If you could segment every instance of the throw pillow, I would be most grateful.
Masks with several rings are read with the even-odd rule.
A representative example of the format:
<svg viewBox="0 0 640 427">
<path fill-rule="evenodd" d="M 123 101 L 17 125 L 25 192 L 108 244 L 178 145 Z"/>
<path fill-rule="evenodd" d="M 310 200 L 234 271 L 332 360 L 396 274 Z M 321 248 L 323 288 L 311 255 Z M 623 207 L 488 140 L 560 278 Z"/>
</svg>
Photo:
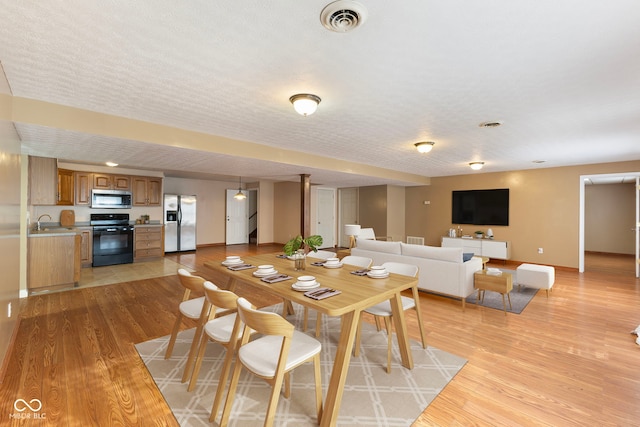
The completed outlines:
<svg viewBox="0 0 640 427">
<path fill-rule="evenodd" d="M 474 253 L 463 253 L 463 262 L 466 262 L 470 260 L 474 255 Z"/>
</svg>

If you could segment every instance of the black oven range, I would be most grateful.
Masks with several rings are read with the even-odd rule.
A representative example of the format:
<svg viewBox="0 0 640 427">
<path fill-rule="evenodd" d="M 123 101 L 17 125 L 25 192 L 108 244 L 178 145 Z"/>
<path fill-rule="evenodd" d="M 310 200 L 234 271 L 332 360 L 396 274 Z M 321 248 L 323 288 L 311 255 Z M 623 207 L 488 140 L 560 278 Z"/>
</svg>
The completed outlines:
<svg viewBox="0 0 640 427">
<path fill-rule="evenodd" d="M 102 214 L 90 214 L 90 225 L 93 226 L 93 258 L 92 267 L 129 263 L 133 263 L 133 241 L 134 227 L 129 224 L 129 214 Z"/>
</svg>

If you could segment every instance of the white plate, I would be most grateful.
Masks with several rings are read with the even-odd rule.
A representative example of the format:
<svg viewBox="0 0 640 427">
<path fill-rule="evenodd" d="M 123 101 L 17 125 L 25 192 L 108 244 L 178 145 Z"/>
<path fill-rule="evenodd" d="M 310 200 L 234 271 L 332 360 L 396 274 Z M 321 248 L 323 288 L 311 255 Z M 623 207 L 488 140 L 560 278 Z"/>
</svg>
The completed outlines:
<svg viewBox="0 0 640 427">
<path fill-rule="evenodd" d="M 237 264 L 242 264 L 244 261 L 240 259 L 241 260 L 233 261 L 226 261 L 226 260 L 222 262 L 222 265 L 228 266 L 239 265 Z"/>
<path fill-rule="evenodd" d="M 297 291 L 306 291 L 318 288 L 319 286 L 320 288 L 320 283 L 318 282 L 311 286 L 299 286 L 297 281 L 296 283 L 292 284 L 292 289 L 296 290 Z"/>
<path fill-rule="evenodd" d="M 326 268 L 339 268 L 343 266 L 343 264 L 341 263 L 333 264 L 329 264 L 325 263 L 324 266 Z"/>
<path fill-rule="evenodd" d="M 383 274 L 371 274 L 371 272 L 368 272 L 367 275 L 368 277 L 373 278 L 385 278 L 389 277 L 389 273 L 387 272 Z"/>
<path fill-rule="evenodd" d="M 256 277 L 266 277 L 278 274 L 277 270 L 273 269 L 275 270 L 273 270 L 266 272 L 260 272 L 256 271 L 252 274 Z"/>
</svg>

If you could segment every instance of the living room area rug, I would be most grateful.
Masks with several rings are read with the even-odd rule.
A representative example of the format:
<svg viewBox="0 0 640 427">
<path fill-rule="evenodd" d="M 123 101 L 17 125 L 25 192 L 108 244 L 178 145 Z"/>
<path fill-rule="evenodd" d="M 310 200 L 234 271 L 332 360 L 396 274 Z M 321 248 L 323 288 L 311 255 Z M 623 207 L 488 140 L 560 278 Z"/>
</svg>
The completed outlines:
<svg viewBox="0 0 640 427">
<path fill-rule="evenodd" d="M 504 273 L 512 274 L 513 278 L 513 290 L 510 292 L 511 308 L 509 306 L 509 301 L 505 294 L 506 311 L 517 314 L 521 313 L 536 294 L 539 289 L 522 286 L 518 286 L 517 281 L 516 271 L 507 269 L 499 269 Z M 481 306 L 504 311 L 504 308 L 501 294 L 497 292 L 485 291 L 484 300 L 478 304 L 477 291 L 476 291 L 465 300 L 469 304 L 477 304 Z"/>
<path fill-rule="evenodd" d="M 364 322 L 360 357 L 352 357 L 338 419 L 337 426 L 410 426 L 423 411 L 465 364 L 465 359 L 430 346 L 425 349 L 416 341 L 410 341 L 414 362 L 414 370 L 402 367 L 395 334 L 391 374 L 386 373 L 387 338 L 385 332 L 378 332 L 374 326 Z M 188 384 L 180 382 L 195 329 L 179 332 L 171 359 L 164 359 L 169 336 L 137 344 L 137 350 L 180 425 L 185 426 L 207 426 L 218 425 L 220 413 L 213 424 L 208 421 L 225 353 L 222 346 L 209 341 L 196 388 L 192 393 L 187 391 Z M 291 371 L 291 396 L 288 400 L 281 395 L 275 420 L 275 426 L 316 426 L 313 374 L 313 364 L 307 363 Z M 239 427 L 261 425 L 264 419 L 271 386 L 243 369 L 232 409 L 229 426 Z M 321 343 L 322 384 L 325 398 L 340 328 L 340 318 L 323 316 Z M 294 305 L 297 313 L 286 318 L 299 328 L 302 324 L 302 306 Z M 309 314 L 309 334 L 314 335 L 315 313 L 312 309 Z M 282 305 L 278 304 L 272 308 L 280 314 Z"/>
</svg>

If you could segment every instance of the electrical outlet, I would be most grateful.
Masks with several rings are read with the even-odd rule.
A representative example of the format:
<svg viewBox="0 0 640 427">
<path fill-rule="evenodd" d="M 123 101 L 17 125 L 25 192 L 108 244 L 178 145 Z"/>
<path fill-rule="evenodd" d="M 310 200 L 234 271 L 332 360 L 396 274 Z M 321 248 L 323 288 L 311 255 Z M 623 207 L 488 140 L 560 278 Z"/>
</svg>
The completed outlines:
<svg viewBox="0 0 640 427">
<path fill-rule="evenodd" d="M 543 248 L 538 248 L 538 254 L 543 254 Z"/>
</svg>

